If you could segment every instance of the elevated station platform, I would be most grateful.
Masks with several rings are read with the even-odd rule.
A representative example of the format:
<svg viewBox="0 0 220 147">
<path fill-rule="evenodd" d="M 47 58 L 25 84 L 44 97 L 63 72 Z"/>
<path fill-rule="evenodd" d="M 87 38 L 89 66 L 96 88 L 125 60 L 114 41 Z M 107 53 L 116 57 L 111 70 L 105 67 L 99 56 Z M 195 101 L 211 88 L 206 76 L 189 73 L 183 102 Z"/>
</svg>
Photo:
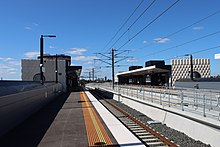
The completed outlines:
<svg viewBox="0 0 220 147">
<path fill-rule="evenodd" d="M 180 96 L 176 89 L 165 89 L 148 87 L 144 87 L 132 85 L 133 86 L 123 85 L 115 85 L 114 91 L 112 87 L 109 83 L 101 84 L 94 83 L 96 84 L 88 84 L 87 87 L 99 90 L 107 95 L 111 96 L 114 100 L 119 101 L 124 104 L 142 113 L 156 121 L 165 124 L 170 127 L 186 134 L 192 138 L 203 142 L 212 146 L 216 147 L 220 146 L 219 140 L 220 136 L 219 105 L 219 93 L 215 93 L 215 90 L 208 93 L 204 90 L 196 91 L 190 91 L 190 89 L 181 90 L 181 94 Z M 196 105 L 192 102 L 199 102 Z M 198 98 L 200 94 L 202 97 Z"/>
<path fill-rule="evenodd" d="M 61 146 L 82 147 L 91 146 L 89 147 L 98 146 L 124 146 L 128 147 L 131 146 L 135 146 L 139 147 L 144 146 L 140 141 L 109 112 L 92 95 L 89 92 L 81 90 L 62 95 L 58 97 L 38 112 L 33 115 L 20 125 L 0 138 L 0 146 L 8 147 L 11 146 L 29 146 L 52 147 Z"/>
</svg>

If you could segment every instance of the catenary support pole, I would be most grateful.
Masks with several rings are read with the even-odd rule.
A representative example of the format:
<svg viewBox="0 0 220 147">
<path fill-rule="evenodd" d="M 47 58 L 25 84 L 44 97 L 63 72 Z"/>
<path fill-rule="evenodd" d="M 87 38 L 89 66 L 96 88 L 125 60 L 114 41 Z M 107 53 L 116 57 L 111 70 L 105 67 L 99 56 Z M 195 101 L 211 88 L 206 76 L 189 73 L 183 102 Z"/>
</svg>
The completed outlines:
<svg viewBox="0 0 220 147">
<path fill-rule="evenodd" d="M 114 62 L 115 64 L 114 59 L 114 51 L 115 51 L 112 47 L 112 87 L 114 91 L 114 84 L 115 80 L 114 75 Z"/>
</svg>

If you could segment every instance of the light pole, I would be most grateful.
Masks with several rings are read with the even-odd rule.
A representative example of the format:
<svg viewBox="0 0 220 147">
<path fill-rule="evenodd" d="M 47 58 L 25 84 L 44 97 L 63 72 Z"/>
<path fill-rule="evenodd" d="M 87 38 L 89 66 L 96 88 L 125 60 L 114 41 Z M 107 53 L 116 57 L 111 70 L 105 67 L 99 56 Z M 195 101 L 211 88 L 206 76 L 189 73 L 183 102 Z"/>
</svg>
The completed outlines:
<svg viewBox="0 0 220 147">
<path fill-rule="evenodd" d="M 58 61 L 57 57 L 58 58 L 56 53 L 56 57 L 55 62 L 56 63 L 55 67 L 56 79 L 56 83 L 58 83 Z"/>
<path fill-rule="evenodd" d="M 40 38 L 40 82 L 43 86 L 44 82 L 43 67 L 44 66 L 43 63 L 43 38 L 47 37 L 50 38 L 54 38 L 57 36 L 53 35 L 41 35 Z"/>
<path fill-rule="evenodd" d="M 193 80 L 193 59 L 192 54 L 185 54 L 185 56 L 189 56 L 190 58 L 190 79 Z"/>
</svg>

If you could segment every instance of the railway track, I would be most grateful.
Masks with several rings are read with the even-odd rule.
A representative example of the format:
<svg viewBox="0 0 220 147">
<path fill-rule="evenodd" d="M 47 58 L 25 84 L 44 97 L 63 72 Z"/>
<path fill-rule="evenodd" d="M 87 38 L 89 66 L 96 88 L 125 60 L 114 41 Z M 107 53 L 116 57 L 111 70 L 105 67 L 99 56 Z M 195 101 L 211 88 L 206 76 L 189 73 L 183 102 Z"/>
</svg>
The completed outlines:
<svg viewBox="0 0 220 147">
<path fill-rule="evenodd" d="M 91 91 L 92 94 L 99 99 L 99 100 L 114 116 L 126 126 L 129 130 L 147 146 L 154 147 L 166 147 L 168 146 L 173 147 L 177 147 L 177 145 L 172 142 L 152 129 L 146 124 L 137 119 L 127 112 L 123 110 L 122 109 L 111 102 L 102 95 L 101 94 L 96 92 L 97 91 Z"/>
</svg>

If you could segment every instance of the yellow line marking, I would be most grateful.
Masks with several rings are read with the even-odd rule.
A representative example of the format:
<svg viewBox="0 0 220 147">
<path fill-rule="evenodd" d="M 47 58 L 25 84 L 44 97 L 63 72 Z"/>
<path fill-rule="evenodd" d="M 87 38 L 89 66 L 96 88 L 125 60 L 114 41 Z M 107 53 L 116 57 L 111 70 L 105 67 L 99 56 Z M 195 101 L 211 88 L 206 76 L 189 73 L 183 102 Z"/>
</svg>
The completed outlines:
<svg viewBox="0 0 220 147">
<path fill-rule="evenodd" d="M 86 102 L 82 103 L 82 106 L 85 107 L 87 107 L 83 109 L 84 118 L 86 127 L 86 129 L 88 138 L 89 146 L 95 145 L 96 142 L 103 142 L 107 144 L 105 145 L 109 145 L 112 144 L 112 143 L 107 133 L 104 128 L 104 127 L 98 117 L 94 109 L 94 108 L 91 107 L 92 105 L 88 98 L 84 92 L 82 92 L 80 93 L 81 99 L 81 100 Z"/>
</svg>

